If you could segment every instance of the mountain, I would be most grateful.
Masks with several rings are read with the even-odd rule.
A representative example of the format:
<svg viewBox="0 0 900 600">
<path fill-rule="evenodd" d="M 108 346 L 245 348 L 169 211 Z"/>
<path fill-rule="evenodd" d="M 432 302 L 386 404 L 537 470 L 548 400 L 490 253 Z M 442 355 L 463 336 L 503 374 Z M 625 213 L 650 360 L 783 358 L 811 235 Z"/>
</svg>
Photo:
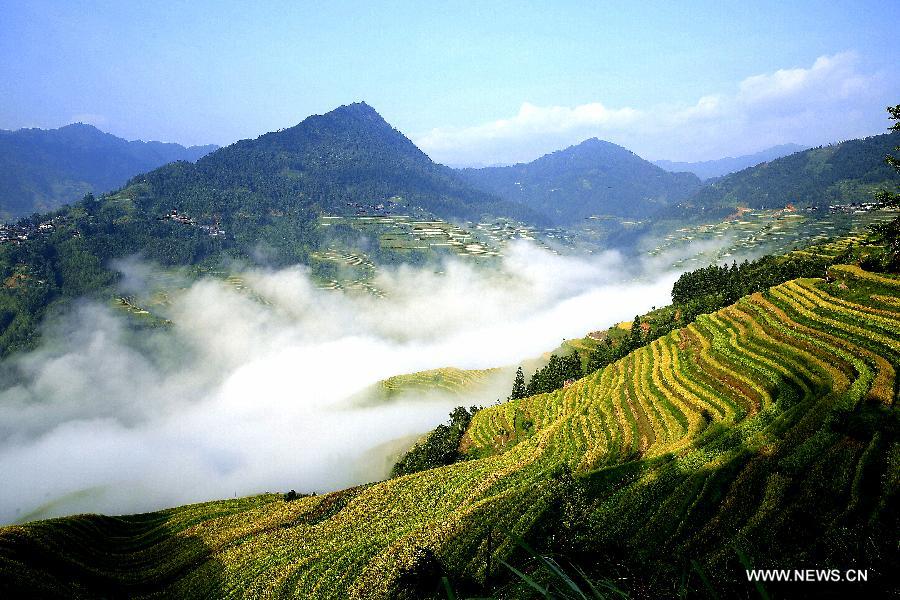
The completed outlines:
<svg viewBox="0 0 900 600">
<path fill-rule="evenodd" d="M 539 224 L 543 218 L 527 207 L 505 201 L 472 187 L 454 170 L 435 163 L 365 103 L 357 103 L 308 118 L 296 126 L 224 147 L 193 162 L 177 161 L 133 178 L 117 192 L 75 202 L 47 215 L 23 218 L 17 225 L 0 228 L 0 281 L 17 281 L 17 286 L 0 287 L 0 355 L 34 345 L 43 310 L 54 301 L 107 293 L 118 275 L 108 267 L 113 259 L 137 254 L 164 267 L 190 266 L 219 269 L 236 259 L 251 264 L 281 265 L 301 263 L 309 265 L 316 276 L 334 277 L 335 264 L 312 259 L 316 251 L 333 242 L 359 243 L 362 233 L 346 225 L 320 226 L 320 215 L 405 214 L 417 219 L 447 218 L 465 220 L 500 214 Z M 377 242 L 371 250 L 391 260 L 423 259 L 420 254 L 382 248 Z"/>
<path fill-rule="evenodd" d="M 574 146 L 544 156 L 532 162 L 510 166 L 460 170 L 461 175 L 478 188 L 540 212 L 557 223 L 569 224 L 593 215 L 609 215 L 633 218 L 645 218 L 661 208 L 687 198 L 701 186 L 700 180 L 691 173 L 669 173 L 620 146 L 593 138 Z"/>
<path fill-rule="evenodd" d="M 129 178 L 173 161 L 183 160 L 194 161 L 218 148 L 214 145 L 185 147 L 174 143 L 127 141 L 86 124 L 76 123 L 52 130 L 24 129 L 13 131 L 0 130 L 0 218 L 8 220 L 39 212 L 44 212 L 81 198 L 84 194 L 106 192 L 121 187 Z"/>
<path fill-rule="evenodd" d="M 637 347 L 619 359 L 559 389 L 490 406 L 466 418 L 461 443 L 453 449 L 467 460 L 328 494 L 270 494 L 198 504 L 146 514 L 116 517 L 81 515 L 0 528 L 0 591 L 11 597 L 169 597 L 436 598 L 452 585 L 464 597 L 533 598 L 526 585 L 577 585 L 549 576 L 538 567 L 551 556 L 566 557 L 559 567 L 606 588 L 634 598 L 797 597 L 797 583 L 752 584 L 746 569 L 866 569 L 867 582 L 816 583 L 810 597 L 886 597 L 896 588 L 897 532 L 900 525 L 900 420 L 897 415 L 896 370 L 900 341 L 897 325 L 900 279 L 845 265 L 830 267 L 828 277 L 795 279 L 755 293 L 686 325 L 676 309 L 666 312 L 676 328 L 641 344 L 642 327 L 632 327 Z"/>
<path fill-rule="evenodd" d="M 687 207 L 700 206 L 708 208 L 743 206 L 754 208 L 779 208 L 791 204 L 802 206 L 819 206 L 839 203 L 871 201 L 871 192 L 882 187 L 895 188 L 900 185 L 900 178 L 895 171 L 885 164 L 884 159 L 900 142 L 900 133 L 896 132 L 852 140 L 799 152 L 730 174 L 708 184 L 685 203 Z"/>
<path fill-rule="evenodd" d="M 506 216 L 537 223 L 542 218 L 529 208 L 511 203 L 474 188 L 453 170 L 433 161 L 364 102 L 338 108 L 326 114 L 311 116 L 294 127 L 266 134 L 254 140 L 243 140 L 208 155 L 194 163 L 173 163 L 134 179 L 119 195 L 132 199 L 139 213 L 156 219 L 176 210 L 197 222 L 216 223 L 229 233 L 229 246 L 246 256 L 261 244 L 270 247 L 281 261 L 303 258 L 285 244 L 305 244 L 314 219 L 321 214 L 338 215 L 379 212 L 405 213 L 422 218 L 437 216 L 445 219 L 478 220 L 487 216 Z"/>
<path fill-rule="evenodd" d="M 696 162 L 679 162 L 664 160 L 652 161 L 658 166 L 670 172 L 690 172 L 695 174 L 703 180 L 715 178 L 801 151 L 806 150 L 807 147 L 795 144 L 782 144 L 751 154 L 734 157 L 726 157 L 720 159 Z"/>
</svg>

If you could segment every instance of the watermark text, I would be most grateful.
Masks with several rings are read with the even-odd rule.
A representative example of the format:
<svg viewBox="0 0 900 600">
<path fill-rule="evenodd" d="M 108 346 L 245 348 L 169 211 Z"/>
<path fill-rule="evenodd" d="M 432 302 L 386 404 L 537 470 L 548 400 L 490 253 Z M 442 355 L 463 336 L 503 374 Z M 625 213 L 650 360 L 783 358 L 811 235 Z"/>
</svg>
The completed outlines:
<svg viewBox="0 0 900 600">
<path fill-rule="evenodd" d="M 844 570 L 836 569 L 746 569 L 747 581 L 754 582 L 846 582 L 855 583 L 868 581 L 868 569 L 848 569 Z"/>
</svg>

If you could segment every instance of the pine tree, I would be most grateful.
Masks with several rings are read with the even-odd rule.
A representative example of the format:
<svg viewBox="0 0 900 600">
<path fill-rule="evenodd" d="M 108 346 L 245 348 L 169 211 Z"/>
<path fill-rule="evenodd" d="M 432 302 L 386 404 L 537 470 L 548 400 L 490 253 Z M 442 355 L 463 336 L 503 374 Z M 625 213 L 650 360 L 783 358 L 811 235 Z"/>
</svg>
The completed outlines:
<svg viewBox="0 0 900 600">
<path fill-rule="evenodd" d="M 641 320 L 639 315 L 636 315 L 631 325 L 630 338 L 629 342 L 631 349 L 635 349 L 639 347 L 643 344 L 643 332 L 641 326 Z"/>
<path fill-rule="evenodd" d="M 521 365 L 517 370 L 514 381 L 511 394 L 509 399 L 514 400 L 526 397 L 526 388 L 524 375 Z"/>
</svg>

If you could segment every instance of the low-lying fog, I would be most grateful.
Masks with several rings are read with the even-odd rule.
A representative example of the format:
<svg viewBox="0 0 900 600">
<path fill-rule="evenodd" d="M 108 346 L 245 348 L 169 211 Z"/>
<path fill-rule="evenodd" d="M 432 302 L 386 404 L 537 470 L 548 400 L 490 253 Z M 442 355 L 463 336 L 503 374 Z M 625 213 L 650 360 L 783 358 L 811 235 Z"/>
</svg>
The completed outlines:
<svg viewBox="0 0 900 600">
<path fill-rule="evenodd" d="M 48 327 L 41 349 L 5 361 L 0 403 L 0 523 L 85 511 L 121 514 L 210 499 L 247 495 L 267 490 L 327 491 L 385 477 L 399 440 L 420 434 L 443 422 L 454 405 L 486 404 L 509 395 L 510 377 L 475 397 L 410 396 L 377 406 L 359 406 L 346 401 L 375 382 L 393 375 L 447 366 L 478 368 L 513 365 L 553 349 L 565 338 L 577 337 L 667 303 L 676 274 L 612 252 L 587 258 L 560 257 L 523 242 L 509 246 L 500 268 L 488 271 L 459 260 L 447 261 L 441 272 L 404 267 L 381 271 L 374 283 L 386 293 L 386 298 L 316 289 L 303 268 L 244 272 L 245 291 L 216 279 L 202 279 L 171 295 L 167 304 L 152 309 L 172 321 L 171 327 L 133 332 L 121 310 L 82 301 Z M 153 292 L 153 269 L 137 263 L 122 263 L 124 292 L 146 300 Z"/>
</svg>

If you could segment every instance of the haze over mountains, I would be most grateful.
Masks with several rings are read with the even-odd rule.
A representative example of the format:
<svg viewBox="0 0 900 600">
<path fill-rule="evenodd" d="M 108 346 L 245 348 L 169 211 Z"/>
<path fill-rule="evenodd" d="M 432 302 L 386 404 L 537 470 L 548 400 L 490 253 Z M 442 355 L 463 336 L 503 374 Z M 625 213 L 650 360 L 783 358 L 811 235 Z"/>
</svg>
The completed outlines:
<svg viewBox="0 0 900 600">
<path fill-rule="evenodd" d="M 900 187 L 900 178 L 883 160 L 900 141 L 900 133 L 889 133 L 806 150 L 792 151 L 799 146 L 783 145 L 757 154 L 706 163 L 671 163 L 709 173 L 733 167 L 743 162 L 762 162 L 702 183 L 695 173 L 668 171 L 615 144 L 595 139 L 547 155 L 529 163 L 503 167 L 470 168 L 459 170 L 476 187 L 540 212 L 556 223 L 570 225 L 589 216 L 610 216 L 643 219 L 664 215 L 668 218 L 690 218 L 698 207 L 715 213 L 741 206 L 752 208 L 782 208 L 789 204 L 807 207 L 852 202 L 870 202 L 876 189 Z M 780 153 L 787 154 L 781 157 L 763 158 Z"/>
<path fill-rule="evenodd" d="M 611 215 L 625 217 L 643 218 L 662 208 L 676 203 L 689 197 L 701 187 L 698 176 L 688 173 L 670 173 L 616 144 L 593 138 L 571 147 L 549 154 L 529 163 L 503 167 L 490 167 L 479 169 L 464 169 L 460 171 L 469 182 L 479 188 L 542 213 L 557 223 L 571 223 L 593 215 Z"/>
<path fill-rule="evenodd" d="M 690 172 L 695 174 L 703 180 L 706 180 L 731 173 L 807 149 L 807 147 L 796 144 L 782 144 L 751 154 L 734 157 L 726 157 L 712 160 L 693 162 L 683 162 L 664 160 L 653 161 L 654 164 L 670 172 Z"/>
<path fill-rule="evenodd" d="M 238 142 L 210 154 L 216 147 L 126 141 L 81 123 L 47 131 L 34 129 L 0 133 L 0 217 L 11 219 L 54 208 L 80 198 L 84 193 L 114 190 L 133 178 L 124 194 L 138 203 L 130 209 L 130 218 L 161 218 L 173 209 L 234 234 L 226 245 L 240 245 L 245 256 L 258 243 L 289 249 L 285 260 L 303 260 L 302 248 L 316 245 L 310 222 L 318 214 L 358 214 L 382 205 L 383 211 L 467 221 L 501 216 L 536 225 L 570 225 L 591 216 L 644 219 L 681 206 L 782 206 L 790 202 L 811 204 L 856 199 L 895 177 L 879 160 L 892 144 L 884 135 L 808 151 L 790 143 L 754 154 L 699 163 L 651 162 L 620 146 L 594 138 L 527 163 L 506 166 L 454 169 L 435 163 L 364 101 L 310 117 L 296 126 Z M 837 167 L 823 168 L 836 150 Z M 722 174 L 750 164 L 756 165 L 731 174 Z M 715 181 L 701 182 L 701 178 L 720 177 Z M 858 153 L 857 160 L 843 160 Z"/>
<path fill-rule="evenodd" d="M 789 204 L 801 206 L 826 206 L 830 204 L 850 202 L 870 202 L 874 191 L 884 188 L 895 189 L 900 186 L 900 176 L 883 160 L 900 142 L 900 132 L 893 132 L 811 149 L 795 153 L 748 168 L 713 181 L 698 191 L 687 205 L 691 206 L 722 207 L 744 206 L 752 208 L 779 208 Z"/>
<path fill-rule="evenodd" d="M 0 130 L 0 219 L 12 219 L 38 212 L 44 212 L 79 199 L 88 192 L 99 193 L 114 190 L 124 185 L 129 178 L 173 161 L 194 161 L 219 147 L 215 145 L 185 147 L 174 143 L 129 141 L 101 131 L 92 125 L 76 123 L 52 130 L 24 129 L 13 131 Z"/>
<path fill-rule="evenodd" d="M 113 261 L 136 254 L 163 267 L 199 266 L 217 270 L 236 261 L 271 266 L 313 264 L 312 255 L 343 235 L 352 243 L 360 243 L 360 233 L 349 228 L 331 227 L 327 232 L 319 224 L 319 216 L 401 213 L 420 219 L 440 218 L 477 220 L 486 215 L 505 215 L 528 222 L 541 222 L 545 219 L 527 207 L 510 203 L 469 186 L 454 170 L 435 163 L 364 103 L 343 106 L 324 115 L 311 116 L 296 126 L 222 148 L 193 163 L 178 161 L 136 177 L 118 192 L 72 203 L 54 214 L 25 219 L 16 227 L 4 232 L 7 243 L 0 245 L 0 272 L 26 284 L 0 290 L 0 355 L 34 344 L 41 315 L 50 303 L 107 290 L 118 278 Z M 313 268 L 335 268 L 319 261 Z M 379 254 L 377 240 L 369 252 Z M 415 259 L 407 252 L 400 260 Z"/>
</svg>

